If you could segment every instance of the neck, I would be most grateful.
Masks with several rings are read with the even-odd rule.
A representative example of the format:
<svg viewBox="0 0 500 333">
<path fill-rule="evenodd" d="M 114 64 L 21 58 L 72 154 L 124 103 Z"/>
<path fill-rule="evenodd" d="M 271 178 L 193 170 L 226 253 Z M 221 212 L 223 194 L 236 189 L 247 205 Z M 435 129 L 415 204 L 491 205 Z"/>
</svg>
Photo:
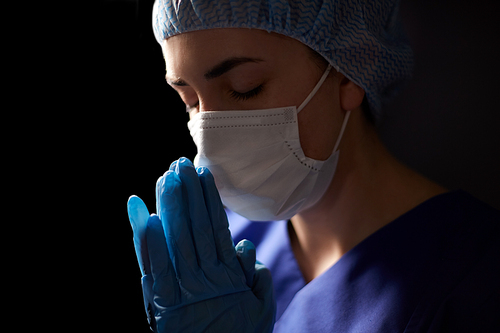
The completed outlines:
<svg viewBox="0 0 500 333">
<path fill-rule="evenodd" d="M 310 281 L 321 274 L 334 264 L 348 251 L 379 229 L 431 197 L 444 192 L 445 190 L 401 164 L 389 154 L 380 141 L 374 129 L 362 119 L 351 119 L 340 145 L 339 161 L 335 176 L 323 198 L 314 206 L 298 214 L 291 219 L 290 237 L 294 253 L 306 281 Z M 351 117 L 362 117 L 361 112 L 355 112 Z"/>
</svg>

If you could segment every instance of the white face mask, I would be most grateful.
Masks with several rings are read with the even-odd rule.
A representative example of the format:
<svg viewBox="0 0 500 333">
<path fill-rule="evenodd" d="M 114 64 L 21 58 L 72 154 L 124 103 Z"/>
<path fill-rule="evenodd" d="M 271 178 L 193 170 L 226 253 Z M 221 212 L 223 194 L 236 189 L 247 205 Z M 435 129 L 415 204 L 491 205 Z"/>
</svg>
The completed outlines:
<svg viewBox="0 0 500 333">
<path fill-rule="evenodd" d="M 213 174 L 223 203 L 230 209 L 248 219 L 256 221 L 265 221 L 289 219 L 298 212 L 316 204 L 325 193 L 334 175 L 339 155 L 337 150 L 351 111 L 347 112 L 338 138 L 331 156 L 326 161 L 319 161 L 305 156 L 300 144 L 298 128 L 297 115 L 306 105 L 319 89 L 331 70 L 329 65 L 317 85 L 298 109 L 294 106 L 273 109 L 232 111 L 204 111 L 197 114 L 187 123 L 198 150 L 194 163 L 197 166 L 206 166 Z"/>
</svg>

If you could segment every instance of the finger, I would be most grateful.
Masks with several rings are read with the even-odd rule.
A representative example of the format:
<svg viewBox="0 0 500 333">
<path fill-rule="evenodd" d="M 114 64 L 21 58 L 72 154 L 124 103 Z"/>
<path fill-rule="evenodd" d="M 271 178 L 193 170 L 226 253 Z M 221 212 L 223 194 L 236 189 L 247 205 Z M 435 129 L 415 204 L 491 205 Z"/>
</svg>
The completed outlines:
<svg viewBox="0 0 500 333">
<path fill-rule="evenodd" d="M 162 224 L 157 215 L 154 214 L 148 219 L 146 232 L 150 261 L 150 270 L 154 281 L 152 290 L 154 295 L 154 301 L 157 306 L 164 307 L 174 306 L 180 303 L 180 291 L 169 254 L 164 232 Z"/>
<path fill-rule="evenodd" d="M 246 281 L 248 287 L 252 288 L 255 273 L 256 251 L 254 244 L 250 241 L 244 239 L 237 244 L 235 248 L 237 257 L 245 275 Z"/>
<path fill-rule="evenodd" d="M 165 175 L 160 176 L 157 181 L 155 190 L 156 208 L 157 215 L 161 218 L 160 211 L 161 211 L 160 204 L 161 206 L 160 193 L 161 187 L 164 181 L 164 178 L 168 171 L 164 174 Z"/>
<path fill-rule="evenodd" d="M 183 200 L 182 185 L 179 177 L 175 172 L 168 170 L 157 184 L 159 212 L 167 243 L 168 249 L 173 266 L 178 278 L 182 281 L 185 288 L 194 288 L 198 278 L 200 269 L 198 265 L 190 227 L 189 215 L 188 208 Z"/>
<path fill-rule="evenodd" d="M 178 163 L 178 160 L 177 160 L 173 162 L 172 162 L 170 166 L 169 165 L 169 170 L 174 171 L 175 171 L 176 168 Z"/>
<path fill-rule="evenodd" d="M 129 218 L 134 234 L 133 240 L 137 258 L 142 275 L 149 274 L 149 266 L 150 266 L 146 240 L 146 229 L 147 221 L 149 217 L 149 213 L 147 208 L 143 201 L 138 197 L 134 195 L 129 198 L 127 205 L 127 209 Z"/>
<path fill-rule="evenodd" d="M 252 287 L 252 291 L 258 299 L 269 299 L 270 297 L 274 298 L 274 290 L 272 278 L 270 270 L 266 267 L 260 262 L 256 260 L 255 267 L 255 272 L 254 279 Z"/>
<path fill-rule="evenodd" d="M 239 265 L 234 248 L 234 244 L 229 230 L 229 226 L 226 213 L 225 212 L 218 192 L 215 183 L 213 176 L 209 170 L 205 167 L 198 167 L 197 171 L 203 191 L 205 200 L 205 203 L 212 226 L 218 259 L 224 263 L 229 267 L 236 269 Z"/>
<path fill-rule="evenodd" d="M 270 271 L 261 263 L 257 261 L 255 265 L 255 270 L 256 268 L 252 289 L 252 291 L 258 300 L 259 299 L 263 307 L 260 312 L 266 317 L 261 317 L 262 322 L 265 322 L 274 324 L 276 317 L 276 303 L 272 278 Z"/>
<path fill-rule="evenodd" d="M 143 295 L 144 303 L 148 321 L 151 328 L 155 333 L 156 329 L 155 312 L 153 286 L 154 282 L 153 278 L 151 274 L 147 274 L 142 277 L 141 282 L 143 291 Z"/>
<path fill-rule="evenodd" d="M 212 227 L 206 207 L 204 196 L 198 175 L 191 161 L 185 158 L 179 159 L 175 168 L 175 172 L 179 175 L 182 183 L 182 189 L 184 201 L 188 206 L 191 225 L 191 229 L 196 252 L 200 267 L 206 274 L 217 273 L 212 271 L 218 267 L 218 263 L 216 249 Z"/>
</svg>

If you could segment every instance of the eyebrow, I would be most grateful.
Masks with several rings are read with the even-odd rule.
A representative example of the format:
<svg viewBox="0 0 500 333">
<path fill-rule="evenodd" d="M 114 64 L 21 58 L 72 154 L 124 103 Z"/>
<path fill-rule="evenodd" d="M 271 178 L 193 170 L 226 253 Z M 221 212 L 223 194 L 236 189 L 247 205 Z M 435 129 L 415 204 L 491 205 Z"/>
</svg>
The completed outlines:
<svg viewBox="0 0 500 333">
<path fill-rule="evenodd" d="M 221 76 L 236 67 L 243 64 L 251 62 L 256 63 L 263 61 L 263 60 L 255 58 L 241 57 L 233 57 L 225 60 L 215 66 L 204 74 L 205 79 L 208 80 L 214 79 Z"/>
<path fill-rule="evenodd" d="M 258 63 L 263 61 L 262 59 L 245 57 L 233 57 L 226 59 L 215 66 L 209 70 L 203 75 L 206 80 L 211 80 L 219 77 L 236 67 L 243 64 L 251 62 L 254 63 Z M 167 77 L 167 81 L 170 85 L 181 86 L 189 86 L 186 82 L 180 79 L 171 80 Z"/>
</svg>

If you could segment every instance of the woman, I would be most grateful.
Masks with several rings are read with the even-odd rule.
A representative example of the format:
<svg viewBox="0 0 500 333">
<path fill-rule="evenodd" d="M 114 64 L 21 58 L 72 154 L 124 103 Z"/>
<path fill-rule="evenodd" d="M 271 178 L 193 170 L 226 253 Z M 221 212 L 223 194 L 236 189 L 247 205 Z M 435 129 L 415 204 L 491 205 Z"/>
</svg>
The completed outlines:
<svg viewBox="0 0 500 333">
<path fill-rule="evenodd" d="M 374 130 L 384 103 L 411 73 L 412 55 L 397 21 L 397 1 L 163 1 L 156 3 L 152 23 L 166 61 L 166 80 L 184 100 L 191 119 L 188 125 L 199 152 L 193 164 L 184 158 L 174 162 L 157 184 L 157 215 L 150 216 L 141 200 L 133 196 L 129 201 L 129 214 L 134 230 L 136 250 L 142 271 L 146 309 L 152 326 L 159 332 L 182 331 L 368 332 L 488 331 L 499 327 L 496 313 L 499 309 L 498 237 L 500 214 L 462 192 L 450 192 L 399 163 L 386 150 Z M 250 239 L 239 243 L 234 251 L 231 234 L 234 240 Z"/>
</svg>

